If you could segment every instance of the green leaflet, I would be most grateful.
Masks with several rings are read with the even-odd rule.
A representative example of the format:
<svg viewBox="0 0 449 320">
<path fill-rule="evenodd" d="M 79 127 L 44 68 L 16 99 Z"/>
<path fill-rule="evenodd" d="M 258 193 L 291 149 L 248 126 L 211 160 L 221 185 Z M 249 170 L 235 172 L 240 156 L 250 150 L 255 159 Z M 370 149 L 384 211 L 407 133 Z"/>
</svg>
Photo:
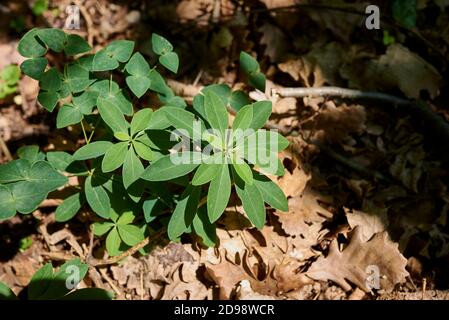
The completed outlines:
<svg viewBox="0 0 449 320">
<path fill-rule="evenodd" d="M 123 182 L 126 189 L 127 189 L 136 181 L 141 177 L 143 172 L 144 172 L 144 168 L 140 160 L 134 152 L 133 148 L 129 148 L 129 150 L 127 151 L 123 166 Z"/>
<path fill-rule="evenodd" d="M 129 146 L 129 142 L 120 142 L 110 146 L 105 153 L 103 158 L 101 167 L 103 172 L 111 172 L 117 169 L 124 163 L 127 152 Z"/>
<path fill-rule="evenodd" d="M 203 206 L 198 209 L 196 214 L 193 220 L 192 225 L 193 231 L 202 238 L 203 242 L 206 246 L 211 247 L 215 246 L 217 241 L 216 230 L 215 224 L 210 222 L 205 207 Z"/>
<path fill-rule="evenodd" d="M 280 187 L 270 179 L 263 175 L 258 173 L 254 173 L 254 183 L 261 193 L 263 197 L 264 201 L 272 207 L 281 211 L 288 212 L 288 201 L 286 197 Z"/>
<path fill-rule="evenodd" d="M 105 123 L 111 128 L 113 132 L 128 132 L 129 124 L 125 119 L 122 112 L 111 102 L 100 97 L 97 101 L 97 106 L 101 116 Z"/>
<path fill-rule="evenodd" d="M 167 155 L 162 157 L 156 161 L 145 170 L 142 176 L 142 179 L 150 181 L 165 181 L 180 177 L 185 175 L 192 171 L 199 166 L 201 159 L 201 153 L 195 152 L 182 152 L 177 154 L 171 155 L 173 154 Z"/>
<path fill-rule="evenodd" d="M 112 145 L 112 143 L 108 141 L 96 141 L 85 145 L 76 151 L 73 155 L 72 160 L 74 161 L 85 160 L 95 158 L 100 156 L 104 154 Z"/>
<path fill-rule="evenodd" d="M 210 184 L 208 193 L 207 198 L 207 205 L 208 215 L 210 222 L 214 222 L 219 219 L 226 207 L 228 203 L 231 192 L 231 181 L 228 166 L 227 164 L 222 164 L 218 173 L 212 180 Z"/>
<path fill-rule="evenodd" d="M 223 102 L 218 95 L 211 91 L 210 91 L 205 94 L 204 103 L 205 112 L 207 120 L 213 129 L 217 129 L 220 133 L 223 140 L 225 136 L 225 132 L 228 127 L 228 116 L 225 104 Z"/>
<path fill-rule="evenodd" d="M 261 193 L 254 183 L 251 185 L 245 184 L 237 178 L 236 181 L 236 189 L 238 197 L 241 199 L 243 207 L 250 221 L 259 229 L 263 228 L 266 218 L 266 213 L 265 209 L 264 200 Z"/>
<path fill-rule="evenodd" d="M 55 212 L 56 221 L 59 222 L 64 222 L 69 220 L 73 218 L 77 213 L 78 212 L 85 201 L 84 195 L 81 193 L 77 193 L 72 195 L 65 199 L 63 203 L 58 206 Z"/>
<path fill-rule="evenodd" d="M 84 188 L 86 198 L 88 203 L 94 212 L 101 217 L 105 219 L 109 218 L 110 216 L 111 205 L 109 197 L 106 191 L 103 186 L 93 183 L 92 176 L 88 176 L 85 182 L 85 190 Z"/>
</svg>

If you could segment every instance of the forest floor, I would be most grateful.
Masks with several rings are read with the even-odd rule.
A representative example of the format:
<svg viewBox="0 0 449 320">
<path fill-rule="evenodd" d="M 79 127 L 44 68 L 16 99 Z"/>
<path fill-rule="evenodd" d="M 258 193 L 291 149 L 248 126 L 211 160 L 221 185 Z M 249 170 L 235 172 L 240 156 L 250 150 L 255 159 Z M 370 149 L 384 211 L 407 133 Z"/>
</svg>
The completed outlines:
<svg viewBox="0 0 449 320">
<path fill-rule="evenodd" d="M 449 160 L 448 128 L 449 114 L 448 66 L 449 60 L 449 1 L 419 1 L 417 26 L 406 28 L 393 19 L 383 19 L 380 31 L 365 28 L 365 9 L 368 4 L 362 1 L 322 1 L 266 0 L 234 1 L 230 0 L 132 1 L 76 0 L 81 13 L 79 30 L 71 30 L 87 38 L 96 50 L 115 39 L 134 39 L 142 52 L 149 49 L 150 33 L 157 32 L 173 42 L 181 59 L 181 70 L 168 84 L 188 102 L 205 85 L 224 82 L 236 90 L 243 86 L 237 63 L 240 51 L 250 52 L 257 57 L 268 79 L 266 93 L 252 92 L 252 97 L 264 96 L 273 102 L 272 122 L 292 143 L 280 156 L 287 170 L 278 182 L 289 199 L 290 213 L 269 211 L 267 225 L 261 230 L 253 229 L 238 204 L 228 207 L 217 228 L 219 243 L 215 248 L 204 248 L 191 237 L 183 237 L 181 243 L 170 243 L 162 237 L 148 256 L 133 255 L 115 265 L 92 269 L 82 285 L 101 287 L 115 292 L 118 299 L 399 299 L 449 299 L 449 174 L 447 167 Z M 58 264 L 72 257 L 85 257 L 89 249 L 89 222 L 83 213 L 69 223 L 55 223 L 54 211 L 60 200 L 46 200 L 33 215 L 15 217 L 0 223 L 0 279 L 18 293 L 25 287 L 36 270 L 48 261 Z M 55 118 L 36 104 L 38 82 L 22 76 L 16 93 L 0 101 L 0 137 L 7 147 L 0 148 L 0 164 L 24 144 L 37 144 L 44 150 L 73 151 L 82 144 L 77 126 L 55 131 Z M 15 49 L 23 31 L 36 26 L 63 27 L 67 17 L 66 8 L 72 1 L 52 0 L 42 14 L 32 14 L 33 1 L 6 1 L 0 3 L 0 70 L 10 64 L 20 64 L 22 59 Z M 416 108 L 370 98 L 359 100 L 313 95 L 291 98 L 282 93 L 283 87 L 313 88 L 335 86 L 366 91 L 384 92 L 405 99 L 420 99 L 425 103 Z M 390 1 L 377 1 L 383 12 L 389 12 Z M 94 253 L 101 258 L 104 253 L 96 240 Z M 366 274 L 374 275 L 373 282 L 367 281 Z M 376 271 L 380 272 L 376 290 Z"/>
</svg>

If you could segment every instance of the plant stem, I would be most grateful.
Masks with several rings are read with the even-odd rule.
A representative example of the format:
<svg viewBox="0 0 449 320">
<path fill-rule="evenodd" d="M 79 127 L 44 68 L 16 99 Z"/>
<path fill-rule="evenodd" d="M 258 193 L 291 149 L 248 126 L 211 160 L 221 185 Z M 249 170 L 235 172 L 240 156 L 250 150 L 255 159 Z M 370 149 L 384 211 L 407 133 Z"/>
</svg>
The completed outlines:
<svg viewBox="0 0 449 320">
<path fill-rule="evenodd" d="M 80 121 L 82 122 L 80 122 L 84 137 L 87 145 L 88 144 L 89 144 L 90 141 L 87 137 L 86 131 L 83 123 L 83 120 Z"/>
</svg>

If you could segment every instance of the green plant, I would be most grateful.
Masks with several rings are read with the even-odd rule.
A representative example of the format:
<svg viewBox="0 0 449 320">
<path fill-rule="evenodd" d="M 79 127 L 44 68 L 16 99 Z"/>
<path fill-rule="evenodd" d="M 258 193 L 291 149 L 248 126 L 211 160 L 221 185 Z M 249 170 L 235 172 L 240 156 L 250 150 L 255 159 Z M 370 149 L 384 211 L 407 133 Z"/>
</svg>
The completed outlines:
<svg viewBox="0 0 449 320">
<path fill-rule="evenodd" d="M 36 146 L 23 147 L 18 151 L 19 159 L 0 166 L 0 218 L 6 219 L 18 212 L 25 214 L 32 212 L 49 193 L 67 184 L 67 176 L 79 177 L 79 191 L 69 196 L 56 210 L 56 220 L 62 222 L 72 219 L 82 207 L 89 208 L 99 217 L 92 227 L 96 236 L 106 236 L 106 247 L 110 255 L 117 255 L 148 237 L 149 229 L 166 228 L 170 239 L 177 240 L 184 232 L 198 235 L 206 246 L 215 245 L 215 224 L 228 205 L 233 185 L 249 219 L 259 229 L 265 224 L 265 203 L 276 209 L 287 211 L 287 200 L 279 187 L 261 172 L 282 176 L 284 169 L 276 154 L 288 146 L 288 141 L 278 133 L 262 129 L 272 111 L 271 101 L 251 102 L 245 91 L 233 91 L 225 84 L 208 85 L 194 99 L 192 108 L 181 97 L 175 95 L 155 66 L 151 66 L 142 54 L 134 51 L 134 41 L 116 40 L 95 54 L 89 54 L 90 46 L 79 36 L 66 34 L 58 29 L 32 29 L 19 42 L 19 52 L 28 59 L 21 66 L 22 72 L 40 81 L 39 103 L 50 112 L 57 110 L 57 128 L 80 124 L 86 144 L 72 154 L 60 151 L 41 153 Z M 177 72 L 179 60 L 170 43 L 160 35 L 152 34 L 152 46 L 160 64 L 170 71 Z M 243 71 L 260 90 L 265 86 L 265 79 L 256 60 L 249 55 L 242 53 L 240 60 Z M 56 67 L 47 68 L 48 61 L 44 56 L 48 50 L 63 52 L 69 57 L 77 56 L 60 71 Z M 150 94 L 157 94 L 161 105 L 158 109 L 142 108 L 137 111 L 140 101 Z M 228 109 L 237 114 L 230 131 Z"/>
<path fill-rule="evenodd" d="M 48 10 L 49 4 L 49 0 L 35 0 L 34 5 L 33 3 L 32 10 L 33 14 L 37 16 L 41 15 L 46 11 Z"/>
<path fill-rule="evenodd" d="M 54 272 L 52 264 L 48 263 L 36 272 L 31 279 L 27 287 L 26 294 L 27 300 L 108 300 L 113 299 L 114 295 L 107 291 L 97 288 L 89 288 L 77 289 L 78 284 L 83 280 L 88 270 L 88 265 L 84 264 L 78 259 L 74 259 L 62 265 L 57 272 Z M 0 300 L 16 300 L 19 298 L 4 283 L 0 282 Z"/>
<path fill-rule="evenodd" d="M 20 70 L 18 66 L 13 64 L 7 66 L 0 71 L 0 99 L 3 99 L 8 96 L 16 92 L 17 91 L 17 87 L 20 77 Z"/>
</svg>

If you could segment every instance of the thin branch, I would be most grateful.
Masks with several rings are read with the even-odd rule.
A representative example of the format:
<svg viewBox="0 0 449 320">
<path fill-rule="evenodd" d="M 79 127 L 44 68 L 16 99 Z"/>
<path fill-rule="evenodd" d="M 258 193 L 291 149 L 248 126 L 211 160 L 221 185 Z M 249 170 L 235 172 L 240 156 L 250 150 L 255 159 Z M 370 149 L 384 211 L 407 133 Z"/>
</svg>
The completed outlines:
<svg viewBox="0 0 449 320">
<path fill-rule="evenodd" d="M 305 88 L 299 87 L 297 88 L 282 88 L 272 89 L 272 95 L 278 95 L 284 97 L 294 97 L 298 98 L 303 97 L 314 97 L 321 96 L 338 97 L 352 99 L 360 99 L 380 101 L 386 102 L 395 105 L 410 105 L 412 102 L 408 100 L 404 99 L 391 95 L 379 92 L 369 91 L 363 91 L 359 90 L 336 87 L 327 87 Z"/>
<path fill-rule="evenodd" d="M 0 148 L 8 161 L 14 160 L 13 159 L 12 154 L 10 152 L 8 148 L 1 135 L 0 136 Z"/>
</svg>

